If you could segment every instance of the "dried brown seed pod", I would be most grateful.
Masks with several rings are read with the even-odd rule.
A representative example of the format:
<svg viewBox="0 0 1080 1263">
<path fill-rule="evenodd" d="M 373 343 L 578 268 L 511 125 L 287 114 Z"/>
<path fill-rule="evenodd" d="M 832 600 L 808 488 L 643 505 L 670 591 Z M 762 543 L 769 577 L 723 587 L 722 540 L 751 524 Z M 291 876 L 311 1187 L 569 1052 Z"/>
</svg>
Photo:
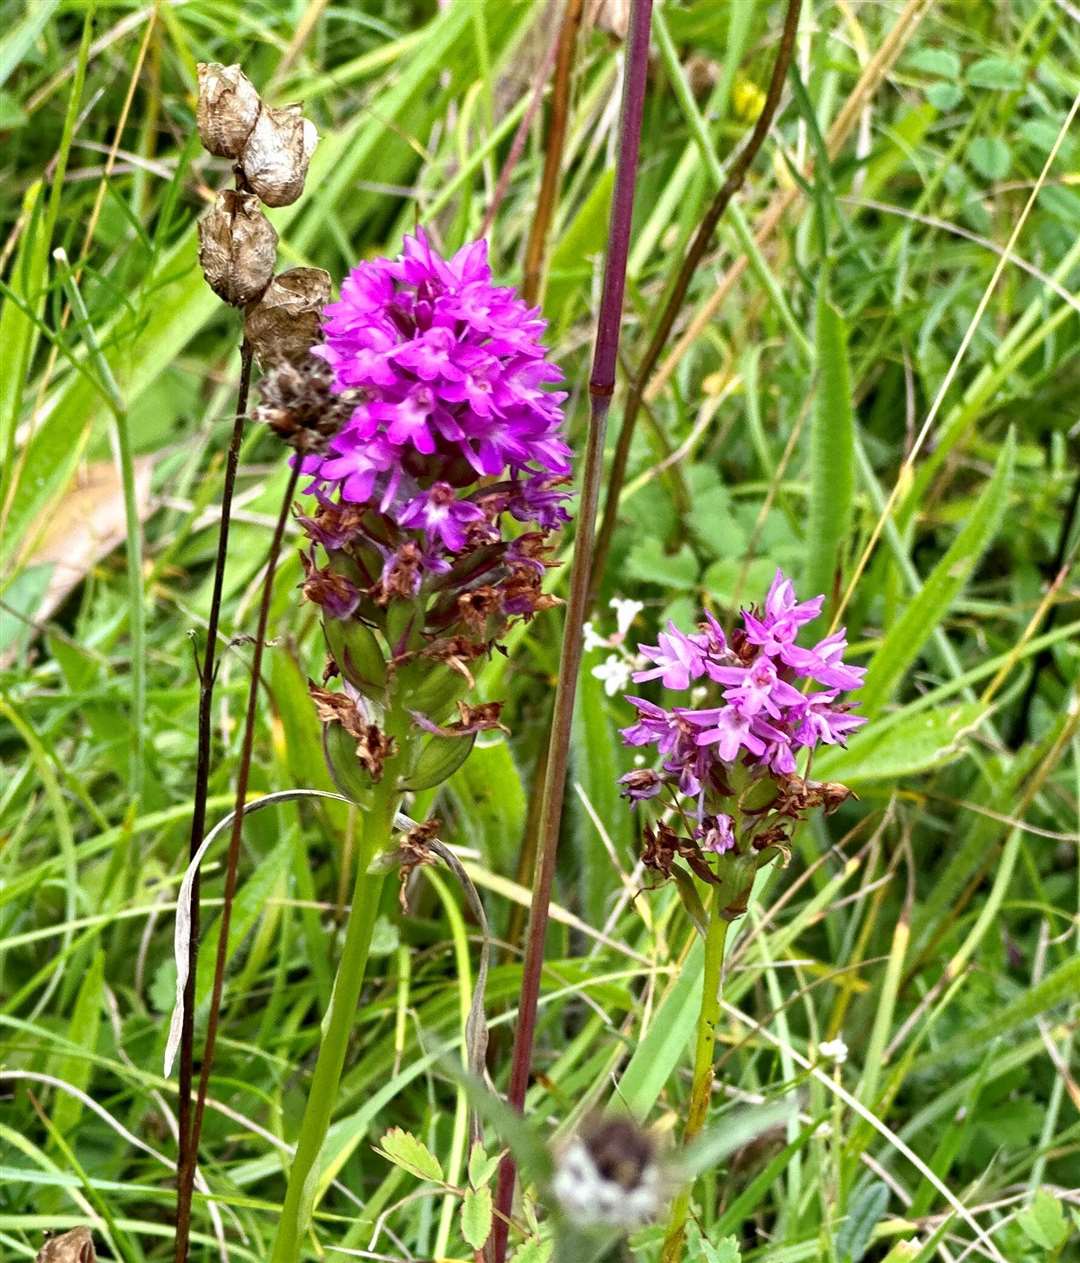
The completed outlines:
<svg viewBox="0 0 1080 1263">
<path fill-rule="evenodd" d="M 229 190 L 220 194 L 213 208 L 198 224 L 199 261 L 208 284 L 222 299 L 234 306 L 245 306 L 258 298 L 268 286 L 273 275 L 278 238 L 275 230 L 262 213 L 258 199 L 252 195 Z"/>
<path fill-rule="evenodd" d="M 44 1244 L 36 1257 L 36 1263 L 95 1263 L 97 1258 L 90 1230 L 85 1227 L 78 1227 L 70 1231 L 49 1239 Z"/>
<path fill-rule="evenodd" d="M 318 136 L 314 125 L 302 116 L 301 105 L 291 105 L 278 109 L 263 106 L 240 155 L 240 162 L 247 184 L 266 205 L 277 207 L 292 204 L 303 191 L 309 161 L 317 143 Z"/>
<path fill-rule="evenodd" d="M 286 271 L 273 279 L 257 304 L 249 308 L 245 320 L 245 336 L 252 347 L 260 365 L 264 369 L 283 361 L 300 362 L 308 356 L 310 349 L 320 338 L 320 315 L 330 296 L 330 276 L 325 270 L 313 268 L 295 268 Z"/>
<path fill-rule="evenodd" d="M 218 63 L 198 63 L 197 68 L 199 91 L 197 111 L 197 123 L 201 141 L 208 151 L 217 156 L 238 158 L 254 127 L 262 106 L 259 94 L 238 65 L 225 66 Z"/>
</svg>

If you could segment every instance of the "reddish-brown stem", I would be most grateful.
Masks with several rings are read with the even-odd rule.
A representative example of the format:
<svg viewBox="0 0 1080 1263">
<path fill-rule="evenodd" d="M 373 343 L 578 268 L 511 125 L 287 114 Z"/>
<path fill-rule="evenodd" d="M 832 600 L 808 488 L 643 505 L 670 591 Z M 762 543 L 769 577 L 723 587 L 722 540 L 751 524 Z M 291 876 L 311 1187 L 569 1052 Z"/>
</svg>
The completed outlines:
<svg viewBox="0 0 1080 1263">
<path fill-rule="evenodd" d="M 615 185 L 590 387 L 591 410 L 564 633 L 550 738 L 539 832 L 538 860 L 535 872 L 508 1096 L 511 1107 L 522 1110 L 530 1074 L 546 935 L 564 799 L 574 704 L 583 648 L 583 625 L 587 614 L 592 545 L 602 476 L 607 414 L 614 389 L 648 65 L 652 0 L 634 0 L 627 43 Z M 509 1156 L 500 1166 L 492 1253 L 495 1263 L 504 1263 L 516 1172 Z"/>
<path fill-rule="evenodd" d="M 624 484 L 634 430 L 646 388 L 685 300 L 693 275 L 709 247 L 715 229 L 732 198 L 741 188 L 770 128 L 780 103 L 783 86 L 793 55 L 802 0 L 788 0 L 783 29 L 765 101 L 749 139 L 736 158 L 728 175 L 709 207 L 685 255 L 639 367 L 629 386 L 624 413 L 608 477 L 603 518 L 595 545 L 591 591 L 594 595 L 602 579 L 611 541 L 618 519 L 619 498 Z"/>
<path fill-rule="evenodd" d="M 197 754 L 192 817 L 189 844 L 189 862 L 198 848 L 204 836 L 212 740 L 212 704 L 217 665 L 217 643 L 232 503 L 250 385 L 253 352 L 245 339 L 241 349 L 241 367 L 234 424 L 226 459 L 218 539 L 207 628 L 207 636 L 200 672 L 199 706 L 197 724 Z M 178 1161 L 178 1191 L 175 1221 L 178 1263 L 186 1263 L 189 1228 L 190 1198 L 185 1217 L 180 1189 L 189 1166 L 194 1179 L 195 1158 L 191 1138 L 191 1094 L 193 1079 L 195 984 L 199 941 L 200 885 L 197 873 L 192 884 L 189 910 L 191 929 L 188 950 L 188 973 L 184 996 L 184 1009 L 179 1060 Z"/>
<path fill-rule="evenodd" d="M 228 938 L 236 886 L 245 805 L 252 758 L 263 654 L 267 632 L 274 577 L 300 470 L 298 459 L 292 468 L 268 553 L 252 656 L 246 715 L 236 786 L 234 812 L 227 858 L 224 892 L 207 1029 L 188 1144 L 188 1161 L 178 1174 L 178 1206 L 175 1263 L 183 1263 L 187 1256 L 195 1170 L 209 1081 L 215 1049 L 228 947 Z M 194 1006 L 194 988 L 191 983 L 191 1002 L 185 1000 L 185 1016 Z"/>
<path fill-rule="evenodd" d="M 558 40 L 551 106 L 551 114 L 541 183 L 525 255 L 522 296 L 529 305 L 536 303 L 540 291 L 548 233 L 558 194 L 569 111 L 570 84 L 578 31 L 581 25 L 583 0 L 567 0 Z"/>
</svg>

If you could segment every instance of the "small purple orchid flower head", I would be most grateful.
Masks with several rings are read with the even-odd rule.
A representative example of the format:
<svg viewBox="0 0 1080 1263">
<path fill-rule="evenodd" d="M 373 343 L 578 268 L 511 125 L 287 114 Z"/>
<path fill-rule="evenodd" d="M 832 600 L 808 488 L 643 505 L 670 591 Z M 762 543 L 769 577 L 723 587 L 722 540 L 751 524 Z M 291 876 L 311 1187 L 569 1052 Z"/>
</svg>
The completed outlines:
<svg viewBox="0 0 1080 1263">
<path fill-rule="evenodd" d="M 320 606 L 331 656 L 330 667 L 360 698 L 351 712 L 323 701 L 323 717 L 343 725 L 350 739 L 370 746 L 381 715 L 406 711 L 414 720 L 408 743 L 398 733 L 389 760 L 403 768 L 401 786 L 411 789 L 433 784 L 431 768 L 458 765 L 423 755 L 421 773 L 410 767 L 406 746 L 448 742 L 460 750 L 476 733 L 447 722 L 473 677 L 467 664 L 490 653 L 509 625 L 556 603 L 543 589 L 552 533 L 568 520 L 570 450 L 563 435 L 562 377 L 542 342 L 546 322 L 509 287 L 494 284 L 483 239 L 471 243 L 444 259 L 422 228 L 416 229 L 397 258 L 362 262 L 344 279 L 339 300 L 323 308 L 323 340 L 264 403 L 265 419 L 294 446 L 314 507 L 299 518 L 311 543 L 305 558 L 305 596 Z"/>
<path fill-rule="evenodd" d="M 639 644 L 639 650 L 653 665 L 633 673 L 635 682 L 657 681 L 673 693 L 687 693 L 695 681 L 705 681 L 706 704 L 666 706 L 637 696 L 626 696 L 637 711 L 636 721 L 621 732 L 626 745 L 656 748 L 659 768 L 635 770 L 620 779 L 623 794 L 634 804 L 658 798 L 666 788 L 684 819 L 697 822 L 689 836 L 681 838 L 665 824 L 672 845 L 658 852 L 654 841 L 650 855 L 654 868 L 659 854 L 672 863 L 681 854 L 699 876 L 712 874 L 717 861 L 757 863 L 785 848 L 792 823 L 815 805 L 834 811 L 848 795 L 842 786 L 820 785 L 799 775 L 797 757 L 821 744 L 838 745 L 866 721 L 853 713 L 841 694 L 859 688 L 866 670 L 843 661 L 846 642 L 842 628 L 810 647 L 797 644 L 799 633 L 822 612 L 823 597 L 799 602 L 790 579 L 778 570 L 761 607 L 742 612 L 742 626 L 727 634 L 711 613 L 694 633 L 684 633 L 671 623 L 655 645 Z M 814 692 L 806 689 L 813 682 L 826 686 Z"/>
<path fill-rule="evenodd" d="M 545 509 L 551 486 L 542 480 L 563 478 L 570 473 L 569 449 L 561 433 L 563 392 L 548 389 L 563 376 L 547 358 L 541 339 L 546 323 L 509 288 L 493 285 L 485 240 L 469 243 L 449 259 L 440 258 L 422 228 L 415 230 L 398 259 L 359 263 L 343 284 L 340 300 L 324 309 L 324 344 L 315 350 L 331 367 L 336 391 L 361 394 L 350 419 L 329 444 L 327 454 L 305 460 L 304 471 L 314 476 L 309 490 L 363 505 L 376 498 L 386 511 L 386 487 L 401 469 L 419 488 L 435 482 L 462 488 L 482 477 L 509 477 L 520 484 L 515 508 L 520 514 L 531 499 Z"/>
</svg>

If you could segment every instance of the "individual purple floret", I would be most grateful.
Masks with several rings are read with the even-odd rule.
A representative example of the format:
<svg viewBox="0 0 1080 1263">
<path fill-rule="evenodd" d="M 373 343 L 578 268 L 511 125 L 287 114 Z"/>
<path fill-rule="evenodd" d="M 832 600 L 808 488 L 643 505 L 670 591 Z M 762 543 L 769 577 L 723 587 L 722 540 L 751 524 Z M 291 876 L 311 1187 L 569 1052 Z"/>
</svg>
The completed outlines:
<svg viewBox="0 0 1080 1263">
<path fill-rule="evenodd" d="M 657 797 L 665 786 L 671 790 L 680 812 L 697 822 L 679 854 L 699 855 L 695 871 L 701 873 L 700 854 L 724 855 L 749 849 L 760 852 L 784 842 L 790 822 L 814 804 L 834 810 L 847 794 L 840 786 L 822 786 L 799 777 L 797 759 L 802 751 L 840 743 L 865 722 L 841 695 L 860 686 L 866 670 L 842 662 L 846 644 L 842 628 L 810 648 L 796 644 L 800 631 L 820 614 L 823 597 L 799 603 L 791 582 L 779 570 L 761 607 L 743 612 L 743 625 L 728 636 L 710 614 L 695 633 L 684 633 L 671 623 L 655 645 L 639 645 L 640 652 L 654 665 L 633 674 L 635 682 L 657 680 L 674 693 L 687 692 L 694 681 L 706 680 L 706 705 L 667 705 L 628 695 L 637 712 L 637 721 L 621 731 L 625 743 L 634 747 L 654 746 L 662 761 L 655 772 L 635 771 L 621 778 L 622 792 L 633 803 Z M 827 686 L 818 692 L 806 687 L 813 682 Z"/>
</svg>

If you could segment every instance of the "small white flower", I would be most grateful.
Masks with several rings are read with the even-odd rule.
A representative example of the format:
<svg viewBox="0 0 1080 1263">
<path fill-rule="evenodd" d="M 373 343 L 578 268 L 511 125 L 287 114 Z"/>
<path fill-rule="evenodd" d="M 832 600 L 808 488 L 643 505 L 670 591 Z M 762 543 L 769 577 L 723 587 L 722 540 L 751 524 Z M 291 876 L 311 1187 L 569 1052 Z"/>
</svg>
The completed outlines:
<svg viewBox="0 0 1080 1263">
<path fill-rule="evenodd" d="M 583 623 L 583 632 L 584 638 L 583 645 L 585 651 L 591 651 L 600 648 L 608 647 L 608 641 L 597 634 L 591 621 Z"/>
<path fill-rule="evenodd" d="M 835 1065 L 840 1066 L 846 1062 L 848 1054 L 848 1048 L 843 1039 L 839 1035 L 836 1039 L 824 1042 L 819 1045 L 819 1052 L 821 1056 L 833 1061 Z"/>
<path fill-rule="evenodd" d="M 691 701 L 696 705 L 704 700 L 708 691 L 706 686 L 702 685 L 697 685 L 692 688 L 690 692 Z"/>
<path fill-rule="evenodd" d="M 603 682 L 606 695 L 612 696 L 625 690 L 630 681 L 630 667 L 624 659 L 614 654 L 609 654 L 603 663 L 592 669 L 591 674 Z"/>
<path fill-rule="evenodd" d="M 645 608 L 643 603 L 632 599 L 624 599 L 616 597 L 610 601 L 610 607 L 615 611 L 617 627 L 615 639 L 616 643 L 621 643 L 625 637 L 636 616 Z"/>
</svg>

